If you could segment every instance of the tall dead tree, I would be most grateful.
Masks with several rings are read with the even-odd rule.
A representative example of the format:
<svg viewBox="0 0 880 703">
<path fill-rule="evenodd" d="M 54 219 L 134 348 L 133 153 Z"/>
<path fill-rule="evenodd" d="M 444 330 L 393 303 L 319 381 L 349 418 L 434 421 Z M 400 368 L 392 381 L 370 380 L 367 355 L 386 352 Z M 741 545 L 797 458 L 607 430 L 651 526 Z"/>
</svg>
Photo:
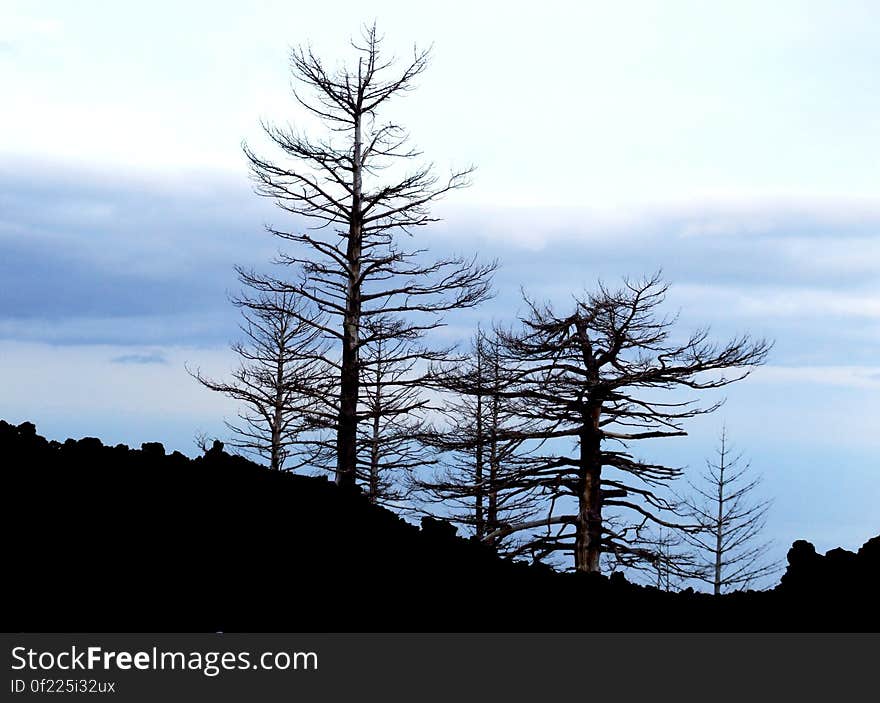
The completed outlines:
<svg viewBox="0 0 880 703">
<path fill-rule="evenodd" d="M 517 383 L 504 394 L 523 400 L 517 411 L 535 427 L 522 438 L 545 443 L 543 462 L 527 468 L 511 481 L 521 491 L 541 491 L 548 503 L 546 517 L 500 528 L 495 535 L 532 530 L 529 540 L 538 554 L 572 553 L 575 571 L 599 572 L 602 553 L 613 553 L 618 560 L 655 558 L 639 539 L 646 525 L 677 527 L 674 504 L 662 490 L 681 473 L 679 469 L 636 458 L 629 447 L 644 440 L 685 435 L 684 423 L 695 416 L 715 410 L 719 403 L 702 406 L 681 393 L 721 388 L 746 376 L 750 368 L 764 361 L 770 344 L 741 337 L 722 344 L 711 343 L 703 330 L 677 341 L 673 336 L 673 319 L 657 316 L 668 286 L 656 275 L 640 281 L 625 281 L 621 289 L 613 291 L 600 284 L 597 291 L 575 300 L 572 310 L 560 315 L 549 305 L 539 306 L 531 302 L 521 330 L 499 332 L 506 356 L 520 366 Z"/>
<path fill-rule="evenodd" d="M 715 595 L 731 590 L 742 590 L 778 571 L 780 566 L 767 558 L 773 542 L 761 537 L 772 500 L 755 500 L 752 495 L 761 482 L 761 476 L 752 474 L 751 465 L 743 460 L 742 454 L 732 451 L 728 440 L 726 428 L 722 428 L 715 461 L 708 460 L 699 485 L 688 481 L 695 495 L 685 500 L 688 515 L 701 527 L 700 531 L 686 533 L 685 538 L 696 549 L 704 568 L 698 578 L 711 586 Z"/>
<path fill-rule="evenodd" d="M 401 508 L 410 491 L 412 472 L 418 467 L 436 463 L 425 454 L 423 443 L 430 430 L 424 417 L 429 405 L 425 390 L 427 382 L 427 363 L 447 358 L 450 349 L 427 349 L 420 344 L 421 335 L 417 332 L 404 333 L 400 324 L 391 319 L 371 318 L 365 322 L 362 332 L 360 364 L 361 381 L 358 408 L 358 460 L 356 482 L 370 502 Z M 336 442 L 328 437 L 322 444 L 313 461 L 314 467 L 332 472 L 336 464 Z"/>
<path fill-rule="evenodd" d="M 441 454 L 440 466 L 430 475 L 422 475 L 415 483 L 424 503 L 437 507 L 439 515 L 471 530 L 477 539 L 482 540 L 505 524 L 528 517 L 533 506 L 527 493 L 509 493 L 505 479 L 521 469 L 528 458 L 522 451 L 523 428 L 512 408 L 513 401 L 501 394 L 509 387 L 512 370 L 503 364 L 497 339 L 479 329 L 474 337 L 468 357 L 435 367 L 432 374 L 433 384 L 446 396 L 442 413 L 443 421 L 437 423 L 426 436 L 426 443 Z M 501 540 L 492 539 L 493 547 L 502 548 Z"/>
<path fill-rule="evenodd" d="M 243 322 L 240 326 L 244 338 L 230 345 L 241 361 L 228 382 L 206 377 L 199 369 L 187 371 L 205 387 L 243 403 L 238 420 L 225 422 L 233 436 L 227 443 L 231 446 L 266 459 L 273 470 L 294 469 L 307 462 L 307 457 L 293 466 L 284 466 L 291 454 L 304 457 L 312 455 L 306 449 L 314 439 L 315 433 L 327 424 L 326 410 L 322 410 L 322 399 L 329 390 L 330 369 L 317 326 L 318 320 L 305 303 L 286 293 L 240 295 L 231 301 L 242 310 Z"/>
<path fill-rule="evenodd" d="M 382 321 L 370 320 L 362 355 L 361 410 L 362 421 L 359 425 L 359 450 L 358 479 L 364 487 L 367 498 L 372 502 L 399 506 L 406 496 L 414 469 L 434 463 L 424 455 L 422 440 L 428 430 L 424 414 L 428 406 L 428 399 L 424 393 L 425 371 L 422 367 L 427 360 L 445 357 L 446 350 L 431 351 L 421 348 L 416 340 L 402 337 L 394 324 Z"/>
<path fill-rule="evenodd" d="M 396 317 L 402 334 L 420 333 L 440 325 L 445 311 L 475 306 L 490 295 L 490 279 L 496 265 L 477 265 L 473 259 L 454 257 L 428 261 L 424 249 L 407 249 L 402 244 L 417 229 L 435 221 L 428 206 L 446 193 L 467 186 L 472 169 L 454 171 L 441 182 L 430 164 L 417 164 L 421 153 L 409 146 L 407 133 L 399 124 L 378 117 L 394 98 L 409 92 L 428 64 L 428 51 L 418 51 L 398 69 L 385 57 L 374 25 L 364 29 L 361 40 L 352 43 L 356 59 L 348 66 L 332 70 L 308 48 L 295 48 L 291 53 L 294 97 L 306 114 L 319 119 L 327 129 L 327 137 L 313 138 L 292 128 L 263 124 L 264 133 L 283 158 L 277 161 L 259 156 L 247 143 L 243 146 L 258 193 L 274 200 L 281 209 L 305 219 L 311 229 L 289 231 L 269 227 L 271 233 L 296 245 L 279 256 L 279 262 L 298 268 L 301 275 L 293 281 L 254 276 L 254 283 L 266 290 L 285 290 L 312 301 L 330 321 L 319 329 L 336 343 L 339 357 L 338 410 L 336 421 L 336 480 L 342 486 L 354 486 L 357 474 L 362 331 L 365 322 L 374 317 Z"/>
</svg>

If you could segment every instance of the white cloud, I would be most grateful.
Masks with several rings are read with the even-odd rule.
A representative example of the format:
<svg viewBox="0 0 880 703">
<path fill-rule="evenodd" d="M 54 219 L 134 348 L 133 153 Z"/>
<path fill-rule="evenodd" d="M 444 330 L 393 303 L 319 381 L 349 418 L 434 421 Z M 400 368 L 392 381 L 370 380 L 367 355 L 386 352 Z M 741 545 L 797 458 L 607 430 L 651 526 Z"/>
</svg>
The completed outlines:
<svg viewBox="0 0 880 703">
<path fill-rule="evenodd" d="M 0 42 L 17 43 L 35 40 L 44 40 L 58 37 L 62 30 L 63 25 L 58 19 L 46 17 L 29 17 L 21 13 L 6 12 L 3 17 L 3 21 L 0 25 Z"/>
<path fill-rule="evenodd" d="M 410 3 L 378 1 L 369 8 L 387 34 L 390 51 L 404 56 L 412 41 L 435 44 L 435 59 L 418 92 L 393 107 L 394 116 L 412 128 L 416 142 L 438 163 L 474 161 L 480 168 L 475 188 L 458 195 L 459 201 L 501 205 L 607 206 L 723 194 L 871 196 L 874 192 L 877 136 L 876 39 L 867 28 L 876 25 L 877 8 L 848 6 L 845 13 L 827 4 L 742 2 L 710 8 L 704 3 L 549 3 L 511 8 L 500 3 L 461 4 L 461 12 L 433 13 Z M 256 134 L 258 118 L 301 119 L 289 98 L 286 54 L 289 44 L 310 40 L 333 63 L 364 16 L 360 3 L 298 4 L 171 3 L 158 0 L 148 6 L 129 3 L 19 3 L 7 14 L 20 18 L 5 34 L 14 38 L 54 31 L 43 50 L 16 57 L 4 75 L 5 98 L 18 107 L 1 115 L 0 150 L 8 154 L 55 153 L 83 163 L 174 169 L 194 164 L 233 171 L 242 169 L 238 139 Z"/>
<path fill-rule="evenodd" d="M 811 386 L 827 386 L 868 391 L 880 391 L 880 366 L 787 366 L 769 365 L 756 369 L 753 373 L 750 382 L 772 386 L 793 386 L 807 384 Z M 880 412 L 880 404 L 877 411 Z"/>
<path fill-rule="evenodd" d="M 676 300 L 689 301 L 688 313 L 698 310 L 713 310 L 723 317 L 746 317 L 755 319 L 790 318 L 801 319 L 806 326 L 831 319 L 880 320 L 880 291 L 863 293 L 794 286 L 762 285 L 749 282 L 748 284 L 732 285 L 705 285 L 681 284 L 676 286 L 674 292 Z"/>
</svg>

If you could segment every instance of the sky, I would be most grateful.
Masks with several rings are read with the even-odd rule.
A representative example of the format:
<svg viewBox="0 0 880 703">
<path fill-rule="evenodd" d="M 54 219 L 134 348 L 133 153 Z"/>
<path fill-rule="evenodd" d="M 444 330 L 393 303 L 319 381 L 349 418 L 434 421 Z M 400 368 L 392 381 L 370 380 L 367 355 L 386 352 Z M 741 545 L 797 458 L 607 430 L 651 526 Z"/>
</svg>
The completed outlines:
<svg viewBox="0 0 880 703">
<path fill-rule="evenodd" d="M 866 1 L 690 2 L 682 1 L 479 3 L 335 2 L 0 2 L 0 395 L 0 419 L 33 421 L 48 438 L 100 436 L 106 443 L 158 441 L 192 455 L 196 432 L 219 436 L 236 407 L 192 382 L 184 363 L 221 376 L 230 370 L 238 317 L 226 296 L 237 290 L 233 265 L 265 267 L 278 248 L 263 225 L 284 223 L 282 214 L 253 193 L 240 147 L 243 139 L 261 149 L 260 119 L 313 127 L 289 96 L 289 46 L 309 42 L 326 58 L 346 56 L 346 42 L 362 23 L 376 20 L 390 50 L 405 58 L 415 45 L 432 47 L 432 62 L 416 90 L 392 109 L 439 171 L 476 164 L 473 187 L 453 194 L 435 210 L 444 220 L 419 235 L 432 252 L 459 252 L 500 259 L 496 298 L 477 312 L 450 319 L 449 338 L 466 339 L 478 320 L 510 321 L 521 308 L 519 291 L 561 303 L 597 283 L 662 270 L 672 286 L 667 304 L 685 330 L 708 324 L 717 339 L 744 332 L 776 341 L 768 364 L 727 392 L 723 410 L 694 424 L 690 437 L 656 447 L 664 459 L 697 470 L 711 453 L 722 424 L 764 479 L 763 491 L 775 500 L 768 527 L 780 554 L 798 537 L 822 549 L 858 546 L 878 531 L 880 416 L 880 78 L 880 5 Z"/>
</svg>

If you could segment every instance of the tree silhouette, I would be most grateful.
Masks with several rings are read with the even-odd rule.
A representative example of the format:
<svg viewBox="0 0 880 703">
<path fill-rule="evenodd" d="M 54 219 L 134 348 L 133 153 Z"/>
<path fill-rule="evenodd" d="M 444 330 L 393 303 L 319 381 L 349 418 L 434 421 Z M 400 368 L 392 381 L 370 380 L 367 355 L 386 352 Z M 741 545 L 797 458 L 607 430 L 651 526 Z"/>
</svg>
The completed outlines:
<svg viewBox="0 0 880 703">
<path fill-rule="evenodd" d="M 701 531 L 685 533 L 685 538 L 697 550 L 703 569 L 696 577 L 712 586 L 715 596 L 729 590 L 741 590 L 780 570 L 779 564 L 766 560 L 773 542 L 761 539 L 772 500 L 753 500 L 752 496 L 762 477 L 752 474 L 750 463 L 743 461 L 742 454 L 731 451 L 725 426 L 721 432 L 715 461 L 707 460 L 700 485 L 688 482 L 696 495 L 685 500 L 689 516 L 700 526 Z"/>
<path fill-rule="evenodd" d="M 507 479 L 529 459 L 521 450 L 523 444 L 521 423 L 511 408 L 514 401 L 501 393 L 510 385 L 511 370 L 504 365 L 497 338 L 479 329 L 472 340 L 469 356 L 433 367 L 431 382 L 446 396 L 442 406 L 442 419 L 434 424 L 425 436 L 425 443 L 441 455 L 440 466 L 429 475 L 421 475 L 415 483 L 421 499 L 437 514 L 469 529 L 478 540 L 484 540 L 501 526 L 531 516 L 532 502 L 530 494 L 508 491 Z M 507 545 L 502 545 L 502 538 L 487 541 L 499 550 L 508 553 Z"/>
<path fill-rule="evenodd" d="M 307 114 L 319 119 L 327 129 L 327 137 L 312 138 L 290 127 L 262 124 L 266 136 L 284 158 L 278 162 L 260 156 L 247 144 L 243 146 L 258 193 L 274 200 L 281 209 L 306 219 L 311 229 L 287 231 L 269 227 L 270 232 L 296 246 L 279 255 L 279 263 L 295 266 L 299 275 L 288 281 L 244 271 L 252 284 L 265 291 L 282 290 L 311 301 L 325 317 L 317 327 L 338 349 L 337 415 L 335 421 L 337 483 L 353 487 L 357 478 L 359 405 L 361 399 L 363 330 L 370 319 L 395 317 L 394 333 L 407 337 L 439 326 L 446 311 L 474 306 L 487 298 L 495 264 L 477 265 L 474 259 L 455 257 L 427 261 L 424 249 L 408 249 L 402 244 L 416 229 L 436 221 L 428 206 L 446 193 L 467 186 L 472 169 L 457 170 L 441 181 L 433 172 L 432 165 L 416 163 L 421 153 L 408 146 L 408 134 L 397 122 L 381 122 L 378 115 L 394 98 L 408 93 L 428 65 L 428 51 L 418 51 L 399 69 L 381 51 L 381 41 L 374 26 L 364 28 L 360 41 L 351 42 L 357 59 L 350 66 L 332 70 L 308 48 L 295 48 L 291 53 L 294 97 Z M 302 322 L 313 325 L 313 318 L 305 316 Z"/>
<path fill-rule="evenodd" d="M 657 316 L 668 287 L 658 275 L 637 281 L 626 281 L 618 291 L 599 285 L 598 290 L 575 300 L 572 310 L 560 315 L 549 305 L 540 306 L 527 299 L 528 313 L 522 320 L 522 329 L 498 332 L 506 356 L 516 365 L 515 382 L 503 395 L 527 401 L 518 405 L 518 413 L 531 427 L 521 437 L 543 443 L 542 463 L 527 466 L 510 483 L 522 492 L 539 492 L 547 502 L 547 517 L 501 527 L 486 538 L 498 537 L 514 532 L 533 531 L 528 540 L 537 553 L 573 552 L 576 571 L 599 572 L 602 553 L 611 553 L 621 562 L 656 559 L 656 553 L 639 542 L 646 525 L 677 527 L 675 502 L 661 490 L 682 473 L 676 468 L 636 458 L 629 447 L 642 440 L 686 435 L 684 423 L 692 417 L 715 410 L 720 403 L 702 406 L 681 393 L 721 388 L 746 376 L 750 368 L 763 362 L 770 346 L 766 341 L 740 337 L 723 344 L 711 343 L 704 329 L 678 341 L 673 336 L 673 318 Z M 725 375 L 730 368 L 738 373 Z"/>
<path fill-rule="evenodd" d="M 426 435 L 426 443 L 442 455 L 441 467 L 417 480 L 419 495 L 438 514 L 469 529 L 478 540 L 484 540 L 504 524 L 529 517 L 533 507 L 530 495 L 507 490 L 507 479 L 529 459 L 523 452 L 522 426 L 511 406 L 515 401 L 501 394 L 509 385 L 510 369 L 504 367 L 498 339 L 479 329 L 472 340 L 469 356 L 434 367 L 432 375 L 432 383 L 445 394 L 441 421 L 436 423 Z M 489 543 L 507 553 L 501 539 L 491 539 Z"/>
<path fill-rule="evenodd" d="M 358 436 L 358 464 L 356 479 L 370 502 L 401 508 L 410 488 L 412 472 L 418 467 L 435 463 L 425 455 L 423 442 L 428 430 L 424 415 L 429 403 L 424 391 L 426 380 L 425 362 L 447 358 L 448 350 L 430 350 L 420 346 L 418 333 L 404 334 L 393 320 L 377 318 L 366 321 L 362 346 Z M 326 441 L 315 464 L 326 470 L 334 470 L 336 454 L 335 441 Z"/>
<path fill-rule="evenodd" d="M 411 472 L 417 467 L 426 463 L 417 438 L 424 433 L 424 420 L 417 415 L 427 404 L 411 374 L 416 362 L 416 358 L 405 358 L 406 343 L 402 340 L 379 338 L 375 345 L 366 347 L 362 361 L 364 373 L 362 383 L 366 422 L 360 423 L 363 450 L 359 459 L 359 473 L 363 475 L 367 498 L 374 503 L 400 502 L 405 496 L 404 487 Z"/>
<path fill-rule="evenodd" d="M 229 382 L 212 379 L 197 369 L 187 371 L 204 386 L 244 403 L 237 421 L 225 421 L 233 435 L 228 445 L 266 459 L 273 470 L 294 469 L 308 462 L 312 455 L 308 449 L 316 432 L 327 423 L 327 411 L 321 407 L 329 389 L 330 369 L 325 346 L 321 342 L 317 321 L 304 302 L 285 292 L 237 296 L 232 302 L 242 310 L 243 321 L 240 326 L 244 340 L 232 343 L 232 349 L 241 359 Z M 291 453 L 301 458 L 295 466 L 284 466 Z"/>
<path fill-rule="evenodd" d="M 670 528 L 663 525 L 653 525 L 636 531 L 637 535 L 632 542 L 633 551 L 642 554 L 643 558 L 635 559 L 629 558 L 619 559 L 617 554 L 611 552 L 604 554 L 604 564 L 613 570 L 620 566 L 625 567 L 628 576 L 634 580 L 638 580 L 664 591 L 677 591 L 684 587 L 691 579 L 700 577 L 704 572 L 703 565 L 686 539 L 687 530 L 694 528 L 688 524 L 679 529 Z M 612 520 L 611 529 L 616 530 Z"/>
</svg>

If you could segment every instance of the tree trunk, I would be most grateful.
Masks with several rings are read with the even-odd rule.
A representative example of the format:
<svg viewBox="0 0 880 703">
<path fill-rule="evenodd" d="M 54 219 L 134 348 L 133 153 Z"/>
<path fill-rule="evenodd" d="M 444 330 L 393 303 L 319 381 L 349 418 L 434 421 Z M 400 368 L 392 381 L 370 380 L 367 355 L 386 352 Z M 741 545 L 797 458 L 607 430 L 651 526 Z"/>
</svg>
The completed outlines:
<svg viewBox="0 0 880 703">
<path fill-rule="evenodd" d="M 373 504 L 377 502 L 379 490 L 380 432 L 381 428 L 380 417 L 382 410 L 382 403 L 381 384 L 383 373 L 381 357 L 382 353 L 382 345 L 380 340 L 377 346 L 376 372 L 375 376 L 376 382 L 375 396 L 372 409 L 374 414 L 372 426 L 368 496 L 369 502 Z"/>
<path fill-rule="evenodd" d="M 477 539 L 482 540 L 486 534 L 484 515 L 484 480 L 483 471 L 484 465 L 483 410 L 483 400 L 481 391 L 478 387 L 478 393 L 476 397 L 476 436 L 475 459 L 475 530 Z M 478 375 L 480 372 L 478 356 Z"/>
<path fill-rule="evenodd" d="M 369 489 L 368 498 L 370 503 L 375 504 L 377 501 L 379 490 L 379 460 L 380 456 L 379 447 L 380 423 L 378 411 L 373 421 L 370 462 L 369 485 Z"/>
<path fill-rule="evenodd" d="M 721 443 L 721 449 L 719 465 L 719 477 L 718 484 L 716 528 L 715 533 L 716 541 L 714 571 L 714 595 L 720 595 L 722 587 L 722 562 L 723 552 L 724 518 L 723 513 L 725 478 L 724 477 L 726 458 L 726 438 L 724 432 L 722 432 Z"/>
<path fill-rule="evenodd" d="M 489 418 L 489 464 L 487 529 L 490 534 L 501 526 L 498 514 L 498 447 L 499 401 L 499 367 L 498 358 L 499 350 L 496 342 L 493 348 L 491 383 L 492 383 L 491 408 Z"/>
<path fill-rule="evenodd" d="M 596 408 L 592 414 L 584 414 L 584 429 L 580 436 L 580 462 L 581 480 L 578 493 L 578 514 L 575 539 L 575 570 L 579 572 L 600 572 L 602 528 L 601 501 L 601 454 L 600 447 L 601 437 L 598 430 L 598 420 L 600 409 Z"/>
<path fill-rule="evenodd" d="M 489 443 L 490 455 L 489 460 L 488 505 L 487 525 L 490 532 L 498 528 L 500 524 L 498 513 L 498 449 L 497 445 L 498 411 L 499 398 L 497 392 L 492 396 L 492 409 L 490 417 L 490 434 Z"/>
<path fill-rule="evenodd" d="M 355 118 L 352 185 L 353 189 L 346 257 L 348 268 L 348 279 L 343 330 L 342 353 L 340 379 L 340 396 L 337 435 L 337 464 L 336 481 L 341 487 L 354 488 L 356 484 L 357 446 L 357 412 L 360 387 L 359 334 L 361 311 L 361 288 L 360 276 L 362 245 L 362 204 L 361 200 L 362 178 L 361 154 L 362 150 L 361 125 L 359 116 Z"/>
<path fill-rule="evenodd" d="M 276 367 L 276 371 L 273 420 L 271 430 L 270 466 L 271 470 L 280 470 L 282 463 L 282 438 L 281 433 L 283 421 L 284 405 L 284 363 L 283 358 L 284 348 L 282 347 L 279 351 Z"/>
</svg>

